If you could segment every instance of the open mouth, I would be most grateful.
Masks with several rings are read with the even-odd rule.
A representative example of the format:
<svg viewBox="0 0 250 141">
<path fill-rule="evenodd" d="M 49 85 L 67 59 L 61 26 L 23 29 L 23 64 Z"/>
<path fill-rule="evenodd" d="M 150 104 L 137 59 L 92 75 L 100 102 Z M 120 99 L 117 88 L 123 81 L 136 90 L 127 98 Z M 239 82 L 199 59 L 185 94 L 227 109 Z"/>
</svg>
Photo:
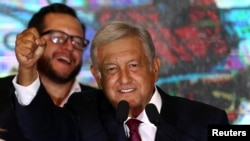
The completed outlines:
<svg viewBox="0 0 250 141">
<path fill-rule="evenodd" d="M 57 60 L 63 63 L 70 64 L 72 62 L 69 58 L 62 56 L 60 56 L 56 58 Z"/>
</svg>

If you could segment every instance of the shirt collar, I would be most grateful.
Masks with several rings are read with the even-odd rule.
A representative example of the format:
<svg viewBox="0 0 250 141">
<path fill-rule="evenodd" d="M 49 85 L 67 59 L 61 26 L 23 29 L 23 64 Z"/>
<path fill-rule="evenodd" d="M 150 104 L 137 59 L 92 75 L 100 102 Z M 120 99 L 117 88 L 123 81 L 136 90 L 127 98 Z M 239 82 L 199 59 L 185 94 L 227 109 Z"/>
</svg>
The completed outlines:
<svg viewBox="0 0 250 141">
<path fill-rule="evenodd" d="M 149 102 L 150 103 L 154 104 L 156 107 L 159 113 L 160 113 L 161 108 L 162 104 L 161 96 L 160 95 L 155 85 L 155 90 L 151 99 Z M 149 124 L 151 126 L 155 126 L 154 124 L 150 122 L 146 113 L 145 108 L 142 112 L 142 113 L 139 114 L 137 118 L 139 120 L 146 124 Z"/>
<path fill-rule="evenodd" d="M 73 84 L 69 94 L 63 101 L 60 105 L 60 107 L 63 107 L 64 105 L 68 100 L 71 95 L 76 92 L 81 92 L 82 91 L 80 86 L 79 81 L 78 83 L 76 79 Z"/>
</svg>

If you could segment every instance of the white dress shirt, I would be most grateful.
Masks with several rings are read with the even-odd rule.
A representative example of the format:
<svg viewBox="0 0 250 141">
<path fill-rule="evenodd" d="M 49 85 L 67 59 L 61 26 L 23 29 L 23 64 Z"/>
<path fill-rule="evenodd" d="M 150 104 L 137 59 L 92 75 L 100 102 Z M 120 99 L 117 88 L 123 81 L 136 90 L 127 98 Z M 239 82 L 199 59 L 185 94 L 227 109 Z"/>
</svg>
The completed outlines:
<svg viewBox="0 0 250 141">
<path fill-rule="evenodd" d="M 142 141 L 154 141 L 155 139 L 156 132 L 157 128 L 155 125 L 150 122 L 144 109 L 138 116 L 139 117 L 135 118 L 143 122 L 139 124 L 139 131 Z M 149 103 L 151 103 L 155 105 L 159 113 L 160 113 L 161 108 L 162 104 L 162 101 L 159 93 L 156 87 L 155 90 L 155 91 Z M 125 124 L 128 119 L 130 119 L 130 117 L 128 117 L 128 118 L 125 122 L 124 120 L 124 125 L 125 131 L 127 136 L 129 136 L 129 129 L 127 125 Z"/>
</svg>

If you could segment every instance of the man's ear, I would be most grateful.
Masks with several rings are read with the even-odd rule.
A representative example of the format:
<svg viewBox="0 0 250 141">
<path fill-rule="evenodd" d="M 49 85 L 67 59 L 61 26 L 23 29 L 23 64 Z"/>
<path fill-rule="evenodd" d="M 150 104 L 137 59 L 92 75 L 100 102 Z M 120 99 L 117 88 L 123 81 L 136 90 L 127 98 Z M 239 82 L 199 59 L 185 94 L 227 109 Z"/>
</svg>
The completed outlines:
<svg viewBox="0 0 250 141">
<path fill-rule="evenodd" d="M 161 61 L 159 57 L 155 57 L 153 61 L 153 69 L 154 73 L 155 81 L 157 81 L 159 74 L 161 63 Z"/>
<path fill-rule="evenodd" d="M 99 69 L 93 65 L 91 65 L 90 68 L 91 72 L 95 79 L 97 83 L 99 88 L 101 89 L 102 88 L 101 83 L 101 75 Z"/>
</svg>

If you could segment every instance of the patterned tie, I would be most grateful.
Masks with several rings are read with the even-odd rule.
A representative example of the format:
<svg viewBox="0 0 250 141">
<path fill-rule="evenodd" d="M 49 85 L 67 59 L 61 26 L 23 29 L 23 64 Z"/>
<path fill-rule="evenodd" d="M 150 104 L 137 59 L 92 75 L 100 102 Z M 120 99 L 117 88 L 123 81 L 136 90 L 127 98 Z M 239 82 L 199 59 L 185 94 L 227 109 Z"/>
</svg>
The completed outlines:
<svg viewBox="0 0 250 141">
<path fill-rule="evenodd" d="M 128 125 L 130 132 L 130 134 L 129 141 L 141 141 L 141 138 L 138 131 L 138 127 L 141 122 L 142 121 L 140 121 L 136 119 L 130 119 L 125 123 Z"/>
</svg>

